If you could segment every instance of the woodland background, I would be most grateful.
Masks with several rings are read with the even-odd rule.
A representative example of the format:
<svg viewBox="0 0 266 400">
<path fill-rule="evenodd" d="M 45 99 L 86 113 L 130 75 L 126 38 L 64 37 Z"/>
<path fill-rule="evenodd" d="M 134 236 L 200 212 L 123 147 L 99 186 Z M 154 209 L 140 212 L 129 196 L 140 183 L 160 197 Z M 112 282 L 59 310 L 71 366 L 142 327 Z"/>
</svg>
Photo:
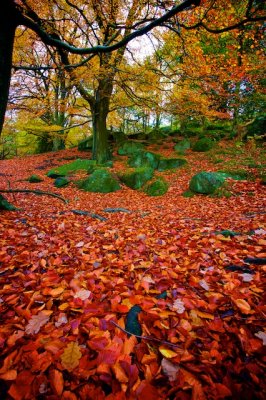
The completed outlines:
<svg viewBox="0 0 266 400">
<path fill-rule="evenodd" d="M 219 0 L 185 1 L 185 8 L 145 32 L 146 27 L 183 2 L 142 0 L 134 1 L 9 0 L 4 4 L 15 5 L 16 25 L 9 99 L 0 146 L 0 398 L 11 400 L 102 400 L 169 400 L 239 399 L 260 400 L 265 399 L 265 304 L 263 300 L 263 282 L 266 261 L 265 182 L 265 63 L 263 58 L 265 46 L 265 4 L 258 0 L 228 1 Z M 3 78 L 3 63 L 0 63 L 0 114 L 4 111 Z M 125 44 L 124 39 L 142 29 L 144 34 Z M 3 12 L 0 16 L 1 37 L 6 23 Z M 0 38 L 0 54 L 4 46 Z"/>
</svg>

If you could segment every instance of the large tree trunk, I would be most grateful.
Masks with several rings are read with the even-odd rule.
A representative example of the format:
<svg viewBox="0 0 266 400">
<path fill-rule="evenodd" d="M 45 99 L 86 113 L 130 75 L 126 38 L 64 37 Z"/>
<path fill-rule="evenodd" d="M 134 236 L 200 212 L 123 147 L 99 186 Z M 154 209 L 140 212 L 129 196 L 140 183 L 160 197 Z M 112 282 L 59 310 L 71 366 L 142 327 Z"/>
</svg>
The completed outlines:
<svg viewBox="0 0 266 400">
<path fill-rule="evenodd" d="M 1 5 L 0 22 L 0 134 L 1 134 L 4 122 L 8 99 L 10 83 L 11 75 L 13 46 L 14 42 L 15 32 L 17 26 L 16 21 L 16 15 L 13 15 L 14 11 L 12 6 L 13 2 L 8 1 L 6 5 Z"/>
<path fill-rule="evenodd" d="M 113 86 L 113 78 L 109 75 L 99 80 L 99 85 L 96 91 L 95 96 L 95 101 L 91 107 L 93 124 L 93 153 L 92 157 L 100 164 L 104 163 L 111 159 L 111 153 L 109 148 L 108 137 L 107 122 L 107 118 L 109 111 L 110 100 L 112 92 Z"/>
<path fill-rule="evenodd" d="M 93 153 L 92 158 L 96 160 L 100 164 L 104 163 L 111 158 L 108 141 L 108 133 L 106 123 L 108 112 L 108 108 L 105 101 L 96 101 L 93 108 L 92 112 L 93 126 Z"/>
</svg>

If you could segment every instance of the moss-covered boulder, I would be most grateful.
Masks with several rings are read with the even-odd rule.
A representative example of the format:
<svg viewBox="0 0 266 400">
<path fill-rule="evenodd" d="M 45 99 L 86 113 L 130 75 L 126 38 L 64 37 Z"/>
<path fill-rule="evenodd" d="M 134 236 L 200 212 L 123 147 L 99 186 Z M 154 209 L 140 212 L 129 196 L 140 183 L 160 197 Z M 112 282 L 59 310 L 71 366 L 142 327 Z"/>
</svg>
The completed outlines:
<svg viewBox="0 0 266 400">
<path fill-rule="evenodd" d="M 213 147 L 214 144 L 212 140 L 209 138 L 208 138 L 205 137 L 200 139 L 193 145 L 192 150 L 198 152 L 205 152 L 209 150 Z"/>
<path fill-rule="evenodd" d="M 5 197 L 0 194 L 0 210 L 5 210 L 12 211 L 17 210 L 17 208 L 7 201 Z"/>
<path fill-rule="evenodd" d="M 103 168 L 99 169 L 96 169 L 89 177 L 78 182 L 78 184 L 77 184 L 79 188 L 85 191 L 92 192 L 107 193 L 116 191 L 120 189 L 120 186 L 118 182 L 112 175 L 109 171 Z"/>
<path fill-rule="evenodd" d="M 191 145 L 190 140 L 188 139 L 184 139 L 176 143 L 175 147 L 174 145 L 174 150 L 181 154 L 183 154 L 186 150 L 190 149 Z"/>
<path fill-rule="evenodd" d="M 144 191 L 147 195 L 152 196 L 159 196 L 164 195 L 167 191 L 169 186 L 167 182 L 162 178 L 157 178 L 151 182 L 146 184 L 144 188 Z"/>
<path fill-rule="evenodd" d="M 110 132 L 110 137 L 112 137 L 116 143 L 122 144 L 123 142 L 127 140 L 126 134 L 122 131 L 112 131 L 114 132 Z"/>
<path fill-rule="evenodd" d="M 121 155 L 131 155 L 133 154 L 141 151 L 144 150 L 144 146 L 142 143 L 133 141 L 125 141 L 118 149 L 118 154 Z"/>
<path fill-rule="evenodd" d="M 150 152 L 140 151 L 142 152 L 135 153 L 129 158 L 128 162 L 128 166 L 137 168 L 146 166 L 150 167 L 154 169 L 157 169 L 159 163 L 160 157 L 160 155 Z"/>
<path fill-rule="evenodd" d="M 68 185 L 70 181 L 65 177 L 59 177 L 55 179 L 54 184 L 55 187 L 60 188 Z"/>
<path fill-rule="evenodd" d="M 189 188 L 192 192 L 202 194 L 211 194 L 215 193 L 216 190 L 222 186 L 225 180 L 225 178 L 218 173 L 215 173 L 202 171 L 193 176 L 189 184 Z"/>
<path fill-rule="evenodd" d="M 76 160 L 70 163 L 64 164 L 58 167 L 52 169 L 48 171 L 47 176 L 53 178 L 55 178 L 65 176 L 69 174 L 70 173 L 75 172 L 80 170 L 84 170 L 87 171 L 91 165 L 96 165 L 96 160 L 80 159 L 76 159 Z"/>
<path fill-rule="evenodd" d="M 43 181 L 43 179 L 39 176 L 34 174 L 32 175 L 26 179 L 28 182 L 33 183 L 38 183 Z"/>
<path fill-rule="evenodd" d="M 147 182 L 153 177 L 154 172 L 153 168 L 149 167 L 141 167 L 134 169 L 130 169 L 125 172 L 121 173 L 118 175 L 121 181 L 127 186 L 133 189 L 139 189 Z"/>
<path fill-rule="evenodd" d="M 90 151 L 92 150 L 93 142 L 93 137 L 91 136 L 87 138 L 82 140 L 78 143 L 78 150 L 81 151 Z"/>
<path fill-rule="evenodd" d="M 245 170 L 221 170 L 216 173 L 218 174 L 224 178 L 226 178 L 224 179 L 230 178 L 234 180 L 246 180 L 249 178 L 250 174 Z"/>
<path fill-rule="evenodd" d="M 90 165 L 87 171 L 89 174 L 93 173 L 96 169 L 105 168 L 112 168 L 113 166 L 113 162 L 110 160 L 108 161 L 103 164 L 96 164 L 98 163 L 92 164 Z"/>
<path fill-rule="evenodd" d="M 158 168 L 157 168 L 159 172 L 163 171 L 178 168 L 186 164 L 188 162 L 184 159 L 174 158 L 161 158 L 159 161 Z"/>
</svg>

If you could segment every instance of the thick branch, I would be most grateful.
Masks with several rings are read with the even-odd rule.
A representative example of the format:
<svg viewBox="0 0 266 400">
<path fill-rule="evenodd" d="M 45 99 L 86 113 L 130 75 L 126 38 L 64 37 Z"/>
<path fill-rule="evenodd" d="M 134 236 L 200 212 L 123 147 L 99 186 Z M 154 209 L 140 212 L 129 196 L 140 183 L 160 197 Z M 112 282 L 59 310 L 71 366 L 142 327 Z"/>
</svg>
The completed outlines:
<svg viewBox="0 0 266 400">
<path fill-rule="evenodd" d="M 173 7 L 173 8 L 157 19 L 151 22 L 145 26 L 131 33 L 116 43 L 112 45 L 108 46 L 102 45 L 98 45 L 93 47 L 85 48 L 79 48 L 71 45 L 61 40 L 50 35 L 43 29 L 34 21 L 30 18 L 24 15 L 21 20 L 22 24 L 33 30 L 41 38 L 43 42 L 47 44 L 58 48 L 59 49 L 63 49 L 71 53 L 78 54 L 89 54 L 108 53 L 116 50 L 126 45 L 135 38 L 142 36 L 146 34 L 156 27 L 164 23 L 172 17 L 181 12 L 185 10 L 193 5 L 197 6 L 200 4 L 200 0 L 186 0 L 181 4 Z"/>
</svg>

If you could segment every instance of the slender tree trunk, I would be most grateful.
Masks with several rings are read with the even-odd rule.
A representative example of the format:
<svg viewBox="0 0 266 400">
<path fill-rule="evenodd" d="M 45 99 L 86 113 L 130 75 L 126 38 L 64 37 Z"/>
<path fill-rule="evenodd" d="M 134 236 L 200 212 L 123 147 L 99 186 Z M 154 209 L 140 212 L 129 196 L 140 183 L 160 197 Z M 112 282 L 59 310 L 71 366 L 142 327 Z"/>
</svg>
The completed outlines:
<svg viewBox="0 0 266 400">
<path fill-rule="evenodd" d="M 155 128 L 158 129 L 160 128 L 161 118 L 160 112 L 156 112 L 156 115 Z"/>
<path fill-rule="evenodd" d="M 10 10 L 4 8 L 4 10 L 1 9 L 0 20 L 0 134 L 1 134 L 4 122 L 6 109 L 7 107 L 9 91 L 11 75 L 12 61 L 12 56 L 15 33 L 16 27 L 16 23 L 12 21 L 12 16 L 10 16 Z"/>
</svg>

